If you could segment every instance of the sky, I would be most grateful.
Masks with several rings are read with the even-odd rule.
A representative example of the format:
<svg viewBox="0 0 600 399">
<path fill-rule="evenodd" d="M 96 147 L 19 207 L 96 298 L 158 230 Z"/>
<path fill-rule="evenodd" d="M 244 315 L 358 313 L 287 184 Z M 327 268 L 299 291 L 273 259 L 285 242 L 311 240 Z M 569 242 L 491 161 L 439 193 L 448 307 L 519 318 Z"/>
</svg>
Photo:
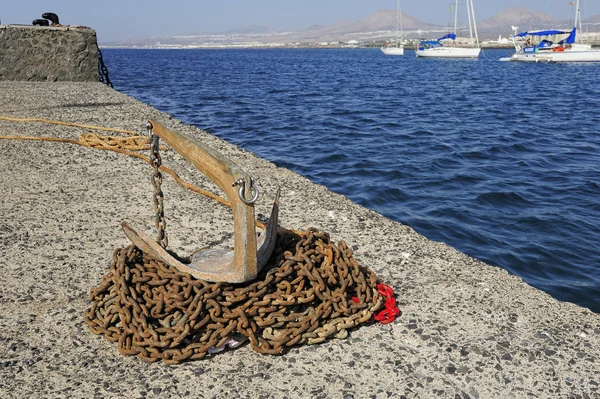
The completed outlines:
<svg viewBox="0 0 600 399">
<path fill-rule="evenodd" d="M 99 41 L 104 42 L 125 39 L 225 31 L 237 25 L 254 25 L 267 26 L 280 31 L 302 30 L 314 25 L 327 25 L 342 21 L 356 21 L 382 9 L 395 9 L 397 0 L 165 0 L 104 0 L 100 1 L 76 0 L 0 0 L 0 21 L 4 24 L 29 24 L 45 12 L 53 12 L 58 15 L 62 24 L 89 26 L 97 31 Z M 561 19 L 569 19 L 569 0 L 474 0 L 475 12 L 478 20 L 488 18 L 508 7 L 524 7 L 545 12 Z M 453 0 L 402 0 L 401 5 L 403 12 L 424 22 L 445 25 L 449 20 L 449 7 Z M 582 17 L 600 14 L 600 0 L 582 0 Z"/>
</svg>

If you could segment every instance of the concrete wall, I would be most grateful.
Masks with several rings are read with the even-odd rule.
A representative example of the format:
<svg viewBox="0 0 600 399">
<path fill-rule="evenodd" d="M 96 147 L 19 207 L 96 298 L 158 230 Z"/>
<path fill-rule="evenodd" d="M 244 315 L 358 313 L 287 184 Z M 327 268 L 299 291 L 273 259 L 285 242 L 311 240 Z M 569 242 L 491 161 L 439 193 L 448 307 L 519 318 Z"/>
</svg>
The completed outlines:
<svg viewBox="0 0 600 399">
<path fill-rule="evenodd" d="M 0 25 L 0 81 L 99 81 L 97 53 L 98 49 L 96 32 L 88 28 L 58 27 L 44 27 L 20 25 Z"/>
</svg>

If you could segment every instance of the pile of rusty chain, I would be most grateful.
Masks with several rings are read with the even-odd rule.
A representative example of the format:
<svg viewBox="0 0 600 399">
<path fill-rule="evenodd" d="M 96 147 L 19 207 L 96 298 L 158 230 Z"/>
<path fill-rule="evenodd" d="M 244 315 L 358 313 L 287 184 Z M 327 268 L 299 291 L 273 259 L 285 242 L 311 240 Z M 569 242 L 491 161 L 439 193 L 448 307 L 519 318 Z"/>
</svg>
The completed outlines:
<svg viewBox="0 0 600 399">
<path fill-rule="evenodd" d="M 349 329 L 366 322 L 382 307 L 382 298 L 376 289 L 378 278 L 374 273 L 360 266 L 353 256 L 352 250 L 342 241 L 336 245 L 331 242 L 328 234 L 310 228 L 301 237 L 291 232 L 278 233 L 277 246 L 270 262 L 256 281 L 244 284 L 212 283 L 195 279 L 147 256 L 133 246 L 115 250 L 109 274 L 104 277 L 100 285 L 90 292 L 91 305 L 85 315 L 85 320 L 93 334 L 104 334 L 109 341 L 118 343 L 118 351 L 124 355 L 135 355 L 145 361 L 152 362 L 159 360 L 172 364 L 202 358 L 212 349 L 222 347 L 234 336 L 246 337 L 255 351 L 265 354 L 280 354 L 293 345 L 319 343 L 331 338 L 345 338 Z"/>
</svg>

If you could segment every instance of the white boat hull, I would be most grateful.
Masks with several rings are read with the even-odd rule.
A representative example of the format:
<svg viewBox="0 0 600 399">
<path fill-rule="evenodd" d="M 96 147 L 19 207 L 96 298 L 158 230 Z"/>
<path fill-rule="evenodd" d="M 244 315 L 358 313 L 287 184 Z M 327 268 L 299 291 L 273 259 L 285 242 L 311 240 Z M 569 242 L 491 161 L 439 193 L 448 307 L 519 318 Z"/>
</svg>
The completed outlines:
<svg viewBox="0 0 600 399">
<path fill-rule="evenodd" d="M 538 62 L 538 54 L 534 53 L 514 53 L 510 58 L 511 61 L 522 62 Z"/>
<path fill-rule="evenodd" d="M 476 58 L 479 56 L 481 49 L 479 48 L 472 48 L 450 47 L 433 47 L 435 48 L 419 49 L 416 50 L 416 56 L 419 57 L 442 58 Z"/>
<path fill-rule="evenodd" d="M 562 51 L 546 51 L 535 53 L 525 53 L 519 52 L 514 54 L 510 57 L 510 61 L 525 62 L 600 62 L 600 50 L 592 50 L 591 48 L 587 49 L 583 48 L 583 50 L 569 49 Z"/>
<path fill-rule="evenodd" d="M 542 55 L 538 55 L 537 60 L 540 62 L 600 62 L 600 50 L 576 51 L 572 51 L 566 50 L 562 52 L 557 52 L 547 53 Z"/>
<path fill-rule="evenodd" d="M 382 47 L 381 50 L 384 53 L 382 54 L 389 55 L 400 56 L 404 55 L 404 48 L 400 47 Z"/>
</svg>

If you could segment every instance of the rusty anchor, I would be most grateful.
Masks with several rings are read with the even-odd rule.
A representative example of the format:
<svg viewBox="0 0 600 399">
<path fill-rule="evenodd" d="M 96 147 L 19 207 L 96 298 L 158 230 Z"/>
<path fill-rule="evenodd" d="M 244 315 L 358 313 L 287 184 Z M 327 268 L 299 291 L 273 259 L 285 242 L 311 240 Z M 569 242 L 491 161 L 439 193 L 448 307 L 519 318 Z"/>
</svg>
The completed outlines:
<svg viewBox="0 0 600 399">
<path fill-rule="evenodd" d="M 279 206 L 279 188 L 277 191 L 271 213 L 264 232 L 257 238 L 254 204 L 259 194 L 252 178 L 239 167 L 221 154 L 193 138 L 178 132 L 170 130 L 156 121 L 150 121 L 152 132 L 162 139 L 189 162 L 210 179 L 225 193 L 231 205 L 234 221 L 234 250 L 213 248 L 197 251 L 190 258 L 189 263 L 178 260 L 148 235 L 136 230 L 126 223 L 122 222 L 124 232 L 134 245 L 144 252 L 182 272 L 188 273 L 199 279 L 214 282 L 243 283 L 254 279 L 266 264 L 274 249 L 277 230 Z M 246 195 L 253 192 L 253 197 L 247 200 Z"/>
</svg>

